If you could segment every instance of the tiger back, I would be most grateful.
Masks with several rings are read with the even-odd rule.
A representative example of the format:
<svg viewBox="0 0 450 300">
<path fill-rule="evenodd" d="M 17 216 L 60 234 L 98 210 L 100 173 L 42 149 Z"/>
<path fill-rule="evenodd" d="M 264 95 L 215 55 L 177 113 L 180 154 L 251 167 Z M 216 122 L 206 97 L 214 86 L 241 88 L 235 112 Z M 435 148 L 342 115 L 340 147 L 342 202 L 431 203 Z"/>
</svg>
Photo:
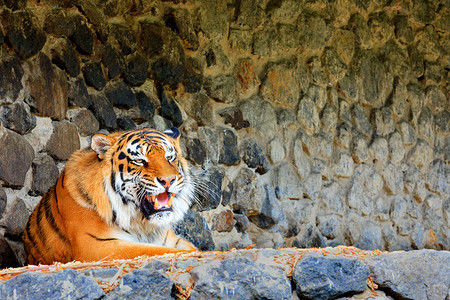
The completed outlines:
<svg viewBox="0 0 450 300">
<path fill-rule="evenodd" d="M 23 236 L 27 258 L 29 264 L 77 261 L 94 261 L 104 259 L 125 259 L 145 255 L 153 255 L 185 251 L 196 251 L 195 247 L 189 242 L 176 236 L 171 229 L 172 224 L 182 219 L 188 209 L 194 196 L 195 183 L 190 173 L 186 160 L 182 157 L 179 141 L 180 132 L 175 128 L 162 132 L 152 129 L 129 130 L 108 135 L 96 134 L 92 136 L 90 147 L 76 151 L 68 161 L 55 186 L 49 189 L 35 208 L 28 220 Z"/>
</svg>

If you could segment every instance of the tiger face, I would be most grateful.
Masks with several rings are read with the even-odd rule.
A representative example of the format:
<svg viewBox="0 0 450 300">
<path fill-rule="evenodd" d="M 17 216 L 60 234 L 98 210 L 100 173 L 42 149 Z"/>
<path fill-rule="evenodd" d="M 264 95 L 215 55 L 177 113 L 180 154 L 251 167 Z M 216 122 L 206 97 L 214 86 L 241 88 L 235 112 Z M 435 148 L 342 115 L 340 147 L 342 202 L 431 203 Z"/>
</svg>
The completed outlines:
<svg viewBox="0 0 450 300">
<path fill-rule="evenodd" d="M 190 200 L 193 196 L 193 186 L 186 161 L 182 156 L 179 144 L 180 132 L 175 128 L 162 132 L 152 129 L 131 130 L 109 136 L 97 134 L 92 137 L 91 148 L 96 151 L 98 156 L 109 168 L 109 180 L 104 181 L 105 191 L 111 202 L 115 223 L 125 230 L 141 232 L 147 227 L 148 223 L 152 224 L 153 228 L 164 226 L 181 219 L 190 206 Z"/>
</svg>

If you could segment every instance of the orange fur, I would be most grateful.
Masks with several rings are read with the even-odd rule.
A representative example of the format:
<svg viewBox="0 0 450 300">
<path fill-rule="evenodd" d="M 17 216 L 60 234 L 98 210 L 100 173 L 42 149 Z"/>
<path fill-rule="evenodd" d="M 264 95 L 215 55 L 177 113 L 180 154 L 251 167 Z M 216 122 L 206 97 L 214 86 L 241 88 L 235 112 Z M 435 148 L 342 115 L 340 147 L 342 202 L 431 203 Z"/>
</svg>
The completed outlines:
<svg viewBox="0 0 450 300">
<path fill-rule="evenodd" d="M 144 255 L 156 255 L 184 251 L 196 251 L 195 247 L 189 242 L 176 236 L 171 229 L 171 224 L 182 217 L 189 205 L 192 189 L 186 162 L 181 155 L 178 136 L 174 138 L 155 130 L 146 129 L 116 133 L 106 136 L 98 134 L 92 137 L 91 149 L 79 150 L 72 155 L 57 182 L 43 197 L 29 218 L 23 237 L 29 264 L 78 261 L 94 261 L 104 259 L 126 259 Z M 173 194 L 173 204 L 166 199 Z M 163 209 L 158 210 L 158 199 Z M 161 146 L 160 139 L 167 143 Z M 150 192 L 156 189 L 160 192 Z"/>
</svg>

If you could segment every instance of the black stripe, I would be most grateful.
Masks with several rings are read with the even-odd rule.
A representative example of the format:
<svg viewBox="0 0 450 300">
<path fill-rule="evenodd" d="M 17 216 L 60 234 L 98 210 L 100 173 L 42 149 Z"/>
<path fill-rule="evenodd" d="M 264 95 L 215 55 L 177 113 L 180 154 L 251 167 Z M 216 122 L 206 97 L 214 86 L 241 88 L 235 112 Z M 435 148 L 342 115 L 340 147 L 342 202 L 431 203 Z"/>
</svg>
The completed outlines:
<svg viewBox="0 0 450 300">
<path fill-rule="evenodd" d="M 176 247 L 180 241 L 181 239 L 179 237 L 174 247 Z"/>
<path fill-rule="evenodd" d="M 42 200 L 44 200 L 45 216 L 47 220 L 52 228 L 65 243 L 68 243 L 68 239 L 67 238 L 61 231 L 54 218 L 53 214 L 51 210 L 51 205 L 50 200 L 51 202 L 51 197 L 46 197 Z"/>
<path fill-rule="evenodd" d="M 46 238 L 45 234 L 44 234 L 41 222 L 43 213 L 44 213 L 42 209 L 44 205 L 43 204 L 43 200 L 41 200 L 38 205 L 38 208 L 36 218 L 36 223 L 38 234 L 39 239 L 44 247 L 48 250 L 49 250 L 49 247 L 47 247 Z M 49 196 L 49 192 L 44 195 L 44 198 Z"/>
<path fill-rule="evenodd" d="M 65 176 L 65 172 L 63 172 L 61 176 L 61 185 L 64 190 L 64 182 Z"/>
<path fill-rule="evenodd" d="M 113 210 L 112 222 L 113 224 L 116 223 L 117 214 L 115 210 Z"/>
<path fill-rule="evenodd" d="M 87 234 L 91 237 L 97 240 L 98 241 L 113 241 L 118 239 L 115 238 L 102 238 L 96 237 L 96 236 L 89 233 L 85 233 Z"/>
<path fill-rule="evenodd" d="M 29 239 L 32 245 L 36 250 L 37 252 L 41 254 L 42 252 L 41 248 L 36 241 L 36 240 L 33 235 L 31 231 L 30 224 L 30 222 L 27 222 L 26 229 L 26 231 L 25 232 Z"/>
<path fill-rule="evenodd" d="M 56 207 L 59 215 L 61 215 L 59 208 L 58 202 L 57 191 L 56 186 L 52 187 L 54 188 L 54 192 Z"/>
</svg>

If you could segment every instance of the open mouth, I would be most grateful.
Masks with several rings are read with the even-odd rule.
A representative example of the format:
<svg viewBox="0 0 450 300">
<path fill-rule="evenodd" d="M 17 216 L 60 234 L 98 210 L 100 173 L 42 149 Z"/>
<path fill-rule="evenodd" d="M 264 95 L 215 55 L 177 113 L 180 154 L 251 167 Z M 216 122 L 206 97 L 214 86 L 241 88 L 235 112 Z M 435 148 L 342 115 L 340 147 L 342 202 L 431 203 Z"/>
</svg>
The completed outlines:
<svg viewBox="0 0 450 300">
<path fill-rule="evenodd" d="M 145 217 L 148 219 L 153 215 L 160 212 L 168 211 L 172 211 L 172 205 L 175 194 L 166 191 L 160 194 L 156 195 L 146 195 L 143 201 L 141 201 L 141 209 Z"/>
</svg>

